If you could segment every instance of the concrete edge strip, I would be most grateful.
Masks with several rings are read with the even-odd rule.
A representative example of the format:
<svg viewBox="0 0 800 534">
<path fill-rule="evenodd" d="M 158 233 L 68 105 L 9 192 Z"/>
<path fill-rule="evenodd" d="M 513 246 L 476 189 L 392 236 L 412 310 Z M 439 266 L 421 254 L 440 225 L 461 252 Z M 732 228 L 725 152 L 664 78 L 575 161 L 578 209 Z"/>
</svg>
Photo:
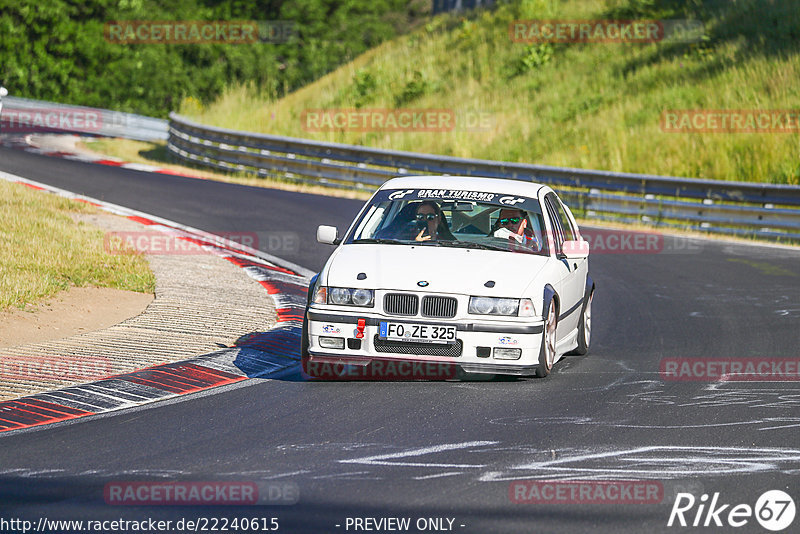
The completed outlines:
<svg viewBox="0 0 800 534">
<path fill-rule="evenodd" d="M 0 179 L 22 184 L 37 190 L 92 204 L 104 210 L 150 226 L 155 230 L 173 234 L 199 245 L 208 253 L 217 255 L 243 269 L 247 275 L 259 282 L 273 300 L 277 313 L 277 324 L 270 330 L 238 340 L 235 346 L 179 362 L 158 365 L 88 383 L 0 402 L 0 433 L 36 427 L 118 410 L 222 386 L 252 378 L 278 378 L 299 372 L 299 333 L 310 271 L 283 260 L 271 261 L 272 256 L 209 233 L 141 212 L 74 193 L 0 171 Z"/>
</svg>

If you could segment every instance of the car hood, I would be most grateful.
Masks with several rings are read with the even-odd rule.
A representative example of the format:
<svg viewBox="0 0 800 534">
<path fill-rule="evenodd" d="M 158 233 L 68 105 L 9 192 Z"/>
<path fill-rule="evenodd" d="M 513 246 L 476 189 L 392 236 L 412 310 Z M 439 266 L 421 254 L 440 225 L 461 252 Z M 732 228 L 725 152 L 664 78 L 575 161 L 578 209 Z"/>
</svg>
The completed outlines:
<svg viewBox="0 0 800 534">
<path fill-rule="evenodd" d="M 339 247 L 329 259 L 323 281 L 327 286 L 451 293 L 506 297 L 520 296 L 548 261 L 547 257 L 518 253 L 421 245 L 350 244 Z M 489 281 L 495 281 L 494 288 L 484 285 Z M 362 281 L 357 278 L 361 272 L 367 275 Z M 418 282 L 427 282 L 427 286 L 421 287 Z"/>
</svg>

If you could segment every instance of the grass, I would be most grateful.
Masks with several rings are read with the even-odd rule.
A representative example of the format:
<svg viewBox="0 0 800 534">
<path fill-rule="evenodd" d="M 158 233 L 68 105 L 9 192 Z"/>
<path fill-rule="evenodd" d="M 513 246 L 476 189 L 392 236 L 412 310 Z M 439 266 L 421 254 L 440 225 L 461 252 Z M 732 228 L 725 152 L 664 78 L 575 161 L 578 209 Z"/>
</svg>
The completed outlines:
<svg viewBox="0 0 800 534">
<path fill-rule="evenodd" d="M 800 184 L 800 134 L 667 133 L 661 130 L 662 111 L 676 109 L 734 109 L 757 110 L 797 109 L 800 101 L 800 13 L 794 0 L 515 0 L 467 15 L 441 15 L 416 31 L 380 45 L 319 80 L 277 101 L 246 86 L 229 87 L 214 104 L 204 108 L 195 102 L 185 102 L 180 112 L 200 122 L 229 128 L 392 149 L 550 165 L 714 179 Z M 509 22 L 522 19 L 638 19 L 701 19 L 705 34 L 694 43 L 606 44 L 513 44 L 508 35 Z M 302 122 L 303 110 L 340 108 L 446 108 L 455 111 L 458 127 L 447 132 L 309 132 Z M 488 128 L 473 130 L 464 125 L 466 116 L 483 112 L 490 118 Z"/>
<path fill-rule="evenodd" d="M 155 290 L 155 279 L 145 258 L 135 254 L 107 254 L 104 249 L 104 233 L 93 226 L 73 219 L 72 215 L 93 213 L 98 210 L 91 205 L 32 190 L 23 185 L 0 180 L 0 311 L 13 307 L 24 309 L 26 305 L 36 303 L 72 286 L 96 286 L 151 293 Z"/>
</svg>

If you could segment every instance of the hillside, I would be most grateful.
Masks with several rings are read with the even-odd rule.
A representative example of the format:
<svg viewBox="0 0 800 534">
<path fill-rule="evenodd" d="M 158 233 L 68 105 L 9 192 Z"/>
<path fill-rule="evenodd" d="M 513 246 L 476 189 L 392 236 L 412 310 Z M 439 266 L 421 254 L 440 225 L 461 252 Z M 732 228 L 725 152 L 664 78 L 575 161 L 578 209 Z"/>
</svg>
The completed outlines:
<svg viewBox="0 0 800 534">
<path fill-rule="evenodd" d="M 165 117 L 180 106 L 182 101 L 210 103 L 229 85 L 245 84 L 275 99 L 316 79 L 381 42 L 407 31 L 423 21 L 429 7 L 426 0 L 256 0 L 245 2 L 237 0 L 159 2 L 155 0 L 48 0 L 44 2 L 16 0 L 0 2 L 0 85 L 7 87 L 12 95 Z M 252 21 L 259 30 L 258 41 L 198 43 L 165 42 L 161 28 L 215 21 Z M 132 38 L 141 26 L 151 39 L 143 42 L 120 41 L 108 25 L 123 25 Z M 216 36 L 233 36 L 226 31 Z M 292 30 L 279 34 L 281 27 Z"/>
<path fill-rule="evenodd" d="M 800 184 L 800 136 L 795 133 L 669 132 L 662 128 L 662 114 L 669 110 L 798 110 L 800 99 L 800 11 L 793 0 L 516 0 L 467 15 L 439 15 L 413 32 L 378 45 L 324 77 L 280 99 L 242 85 L 231 86 L 209 107 L 186 102 L 180 111 L 204 123 L 245 130 L 403 150 L 564 166 L 731 180 Z M 518 43 L 511 40 L 508 27 L 513 21 L 530 19 L 590 20 L 687 19 L 703 21 L 703 33 L 691 43 L 678 40 L 641 43 Z M 309 128 L 309 113 L 343 108 L 366 110 L 407 108 L 448 110 L 456 117 L 456 127 L 442 131 L 363 131 Z"/>
</svg>

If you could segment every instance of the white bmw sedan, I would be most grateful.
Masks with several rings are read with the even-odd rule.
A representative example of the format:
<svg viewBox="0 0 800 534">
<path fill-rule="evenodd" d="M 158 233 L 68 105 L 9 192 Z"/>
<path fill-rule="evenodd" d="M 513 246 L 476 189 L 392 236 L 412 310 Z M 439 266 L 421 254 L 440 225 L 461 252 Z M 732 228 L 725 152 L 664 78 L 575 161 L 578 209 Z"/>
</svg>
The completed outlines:
<svg viewBox="0 0 800 534">
<path fill-rule="evenodd" d="M 342 238 L 335 227 L 321 225 L 316 232 L 319 242 L 338 246 L 309 287 L 301 344 L 303 367 L 307 374 L 319 377 L 323 364 L 361 368 L 398 369 L 401 363 L 421 371 L 434 362 L 459 369 L 461 376 L 473 374 L 502 374 L 545 377 L 564 353 L 586 354 L 591 339 L 591 312 L 594 284 L 588 273 L 589 243 L 582 239 L 574 217 L 552 189 L 542 184 L 490 178 L 429 176 L 396 178 L 386 182 L 365 205 Z"/>
</svg>

